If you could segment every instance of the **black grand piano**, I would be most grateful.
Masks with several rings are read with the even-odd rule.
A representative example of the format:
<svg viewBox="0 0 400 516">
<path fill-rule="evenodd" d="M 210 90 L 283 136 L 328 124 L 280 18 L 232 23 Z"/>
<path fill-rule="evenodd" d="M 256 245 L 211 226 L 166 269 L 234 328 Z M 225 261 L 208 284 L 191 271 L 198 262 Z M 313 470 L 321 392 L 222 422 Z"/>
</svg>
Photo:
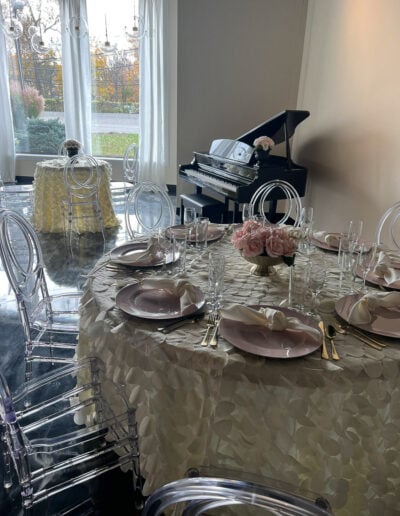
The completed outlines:
<svg viewBox="0 0 400 516">
<path fill-rule="evenodd" d="M 293 135 L 297 125 L 309 116 L 310 112 L 299 110 L 285 110 L 241 136 L 235 140 L 223 139 L 213 141 L 209 153 L 194 152 L 194 157 L 191 163 L 179 166 L 179 177 L 184 180 L 196 186 L 196 193 L 187 195 L 181 194 L 181 217 L 185 206 L 193 206 L 202 214 L 210 217 L 213 222 L 238 222 L 239 204 L 248 203 L 256 190 L 263 184 L 270 180 L 277 179 L 285 180 L 295 188 L 302 198 L 305 193 L 307 172 L 305 168 L 294 163 L 291 158 L 290 147 L 290 139 Z M 273 139 L 276 145 L 285 142 L 285 156 L 270 155 L 267 161 L 263 163 L 257 162 L 253 141 L 260 136 L 268 136 Z M 279 191 L 271 200 L 269 218 L 274 215 L 277 201 L 280 197 Z M 231 217 L 229 210 L 230 201 L 233 203 L 233 214 Z M 205 195 L 204 188 L 209 195 Z"/>
</svg>

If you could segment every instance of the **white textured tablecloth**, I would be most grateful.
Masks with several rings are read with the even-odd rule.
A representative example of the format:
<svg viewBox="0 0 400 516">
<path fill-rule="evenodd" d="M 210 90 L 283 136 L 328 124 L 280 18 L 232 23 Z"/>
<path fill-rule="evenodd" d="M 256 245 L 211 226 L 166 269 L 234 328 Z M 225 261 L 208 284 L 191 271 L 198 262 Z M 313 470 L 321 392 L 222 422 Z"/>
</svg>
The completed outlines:
<svg viewBox="0 0 400 516">
<path fill-rule="evenodd" d="M 37 231 L 57 233 L 65 231 L 64 220 L 62 210 L 62 202 L 67 200 L 67 189 L 64 182 L 64 174 L 65 158 L 56 158 L 58 159 L 48 160 L 37 163 L 34 178 L 34 212 L 32 218 L 32 222 Z M 101 177 L 99 188 L 99 201 L 103 218 L 104 227 L 109 228 L 118 226 L 118 220 L 115 215 L 112 207 L 110 186 L 111 166 L 105 160 L 98 160 L 99 170 Z M 80 219 L 74 218 L 73 227 L 73 231 L 84 232 L 89 232 L 98 231 L 98 223 L 93 218 L 83 217 Z M 87 208 L 79 208 L 84 210 Z"/>
<path fill-rule="evenodd" d="M 104 264 L 87 282 L 82 300 L 78 357 L 98 356 L 105 362 L 108 376 L 125 385 L 131 404 L 137 408 L 141 454 L 142 475 L 146 478 L 145 492 L 149 493 L 162 484 L 184 476 L 189 466 L 208 465 L 245 471 L 290 482 L 327 496 L 336 515 L 400 514 L 400 456 L 398 442 L 400 426 L 400 341 L 385 339 L 390 345 L 383 351 L 375 350 L 350 337 L 338 336 L 335 343 L 342 360 L 337 362 L 322 360 L 319 350 L 306 357 L 288 360 L 257 357 L 235 349 L 221 337 L 217 350 L 195 346 L 201 341 L 206 323 L 189 324 L 167 335 L 157 331 L 160 322 L 143 320 L 126 315 L 115 307 L 115 296 L 119 287 L 133 280 L 135 273 L 124 266 L 119 272 L 107 269 Z M 226 256 L 226 268 L 224 301 L 247 304 L 278 304 L 287 293 L 288 269 L 284 264 L 276 267 L 277 274 L 269 278 L 250 275 L 251 264 L 241 259 L 226 238 L 209 246 Z M 206 291 L 208 261 L 205 256 L 194 261 L 188 271 L 188 279 Z M 337 256 L 317 250 L 313 255 L 323 267 L 335 266 Z"/>
</svg>

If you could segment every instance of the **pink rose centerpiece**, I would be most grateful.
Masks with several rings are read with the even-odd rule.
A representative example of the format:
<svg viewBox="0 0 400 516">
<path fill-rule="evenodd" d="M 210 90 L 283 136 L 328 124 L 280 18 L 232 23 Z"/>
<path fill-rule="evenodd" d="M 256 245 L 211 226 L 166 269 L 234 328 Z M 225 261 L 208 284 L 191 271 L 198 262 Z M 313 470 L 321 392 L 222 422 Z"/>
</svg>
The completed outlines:
<svg viewBox="0 0 400 516">
<path fill-rule="evenodd" d="M 288 228 L 275 226 L 269 226 L 253 220 L 248 220 L 233 234 L 231 242 L 235 248 L 239 250 L 243 258 L 255 265 L 251 272 L 258 275 L 268 275 L 270 271 L 269 267 L 283 262 L 290 266 L 294 264 L 294 259 L 297 246 L 295 239 L 289 235 Z"/>
</svg>

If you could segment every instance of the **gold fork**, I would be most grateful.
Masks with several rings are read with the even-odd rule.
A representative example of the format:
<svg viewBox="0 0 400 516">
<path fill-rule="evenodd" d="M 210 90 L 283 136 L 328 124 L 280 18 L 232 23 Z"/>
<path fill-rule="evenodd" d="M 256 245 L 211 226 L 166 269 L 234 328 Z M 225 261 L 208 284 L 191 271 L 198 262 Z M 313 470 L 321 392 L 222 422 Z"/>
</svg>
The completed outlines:
<svg viewBox="0 0 400 516">
<path fill-rule="evenodd" d="M 205 334 L 202 340 L 200 345 L 203 346 L 208 346 L 209 343 L 211 338 L 212 333 L 212 329 L 215 327 L 217 314 L 216 312 L 210 312 L 207 322 L 207 329 Z"/>
</svg>

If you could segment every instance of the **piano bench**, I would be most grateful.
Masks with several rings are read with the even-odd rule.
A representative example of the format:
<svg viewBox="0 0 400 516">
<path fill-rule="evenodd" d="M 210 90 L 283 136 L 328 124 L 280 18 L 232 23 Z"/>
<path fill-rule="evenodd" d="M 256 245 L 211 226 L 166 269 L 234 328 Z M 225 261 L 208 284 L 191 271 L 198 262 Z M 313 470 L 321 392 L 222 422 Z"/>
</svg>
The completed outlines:
<svg viewBox="0 0 400 516">
<path fill-rule="evenodd" d="M 189 207 L 195 208 L 197 216 L 209 217 L 210 222 L 219 223 L 223 222 L 225 207 L 224 203 L 215 199 L 202 194 L 180 194 L 180 207 L 181 223 L 183 223 L 184 212 L 184 208 Z"/>
</svg>

